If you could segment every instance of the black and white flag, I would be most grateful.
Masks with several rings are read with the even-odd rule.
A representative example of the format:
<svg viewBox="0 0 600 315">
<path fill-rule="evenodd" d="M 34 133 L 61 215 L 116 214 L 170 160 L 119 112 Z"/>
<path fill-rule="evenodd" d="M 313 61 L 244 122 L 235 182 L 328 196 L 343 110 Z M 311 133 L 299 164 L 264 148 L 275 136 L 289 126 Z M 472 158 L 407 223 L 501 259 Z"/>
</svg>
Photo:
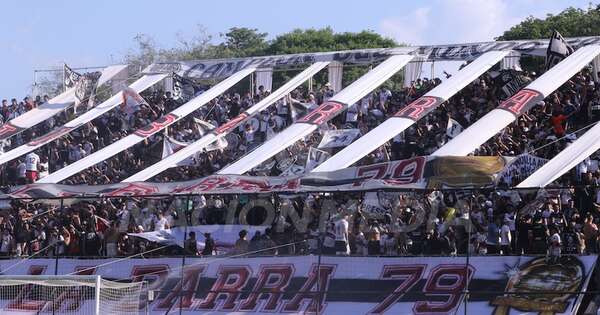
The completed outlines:
<svg viewBox="0 0 600 315">
<path fill-rule="evenodd" d="M 554 30 L 548 46 L 546 57 L 546 70 L 548 70 L 574 52 L 574 49 L 569 45 L 558 31 Z"/>
<path fill-rule="evenodd" d="M 99 72 L 92 72 L 83 74 L 80 78 L 75 85 L 75 93 L 76 101 L 74 105 L 74 110 L 76 114 L 79 110 L 79 106 L 82 104 L 86 104 L 87 110 L 95 106 L 95 98 L 97 90 L 97 85 L 102 73 L 98 71 Z"/>
<path fill-rule="evenodd" d="M 84 102 L 89 100 L 91 96 L 95 95 L 96 90 L 98 81 L 101 75 L 101 72 L 93 72 L 87 73 L 82 75 L 80 79 L 76 82 L 75 87 L 75 95 L 79 102 L 79 103 Z"/>
<path fill-rule="evenodd" d="M 307 160 L 305 166 L 305 171 L 308 172 L 312 171 L 315 168 L 326 160 L 331 156 L 328 152 L 317 149 L 313 147 L 309 147 L 309 152 L 307 156 Z"/>
<path fill-rule="evenodd" d="M 172 76 L 173 80 L 173 98 L 177 100 L 182 100 L 183 102 L 187 102 L 195 97 L 198 93 L 202 91 L 202 87 L 192 80 L 178 75 L 174 72 Z"/>
<path fill-rule="evenodd" d="M 355 138 L 359 136 L 361 130 L 357 129 L 343 129 L 339 130 L 329 130 L 324 134 L 322 139 L 317 148 L 332 148 L 348 146 Z"/>
<path fill-rule="evenodd" d="M 505 69 L 498 72 L 491 73 L 493 80 L 494 84 L 498 89 L 497 93 L 500 99 L 505 99 L 509 98 L 533 80 L 522 72 L 511 69 Z"/>
<path fill-rule="evenodd" d="M 81 79 L 82 75 L 79 73 L 73 70 L 65 64 L 64 65 L 63 69 L 64 75 L 64 84 L 67 89 L 75 86 L 77 82 Z"/>
<path fill-rule="evenodd" d="M 449 138 L 453 138 L 455 137 L 462 132 L 464 128 L 463 127 L 459 122 L 449 117 L 447 127 L 446 134 Z"/>
<path fill-rule="evenodd" d="M 302 117 L 310 111 L 309 106 L 309 104 L 304 103 L 296 101 L 291 101 L 293 102 L 289 102 L 290 109 L 290 113 L 292 118 L 292 121 L 295 121 Z"/>
</svg>

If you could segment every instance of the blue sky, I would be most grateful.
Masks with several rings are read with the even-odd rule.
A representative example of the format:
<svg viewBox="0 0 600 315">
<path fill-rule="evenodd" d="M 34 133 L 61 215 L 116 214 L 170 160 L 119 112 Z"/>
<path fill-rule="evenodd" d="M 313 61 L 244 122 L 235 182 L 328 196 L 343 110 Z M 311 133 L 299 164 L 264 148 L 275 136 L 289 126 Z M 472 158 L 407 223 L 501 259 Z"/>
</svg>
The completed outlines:
<svg viewBox="0 0 600 315">
<path fill-rule="evenodd" d="M 0 10 L 3 14 L 0 30 L 0 67 L 3 79 L 0 85 L 0 98 L 23 97 L 30 92 L 33 81 L 33 70 L 60 66 L 64 61 L 73 67 L 104 65 L 122 62 L 125 54 L 133 49 L 133 37 L 141 33 L 150 35 L 160 47 L 171 47 L 177 44 L 177 34 L 190 38 L 201 24 L 219 42 L 219 34 L 234 26 L 254 27 L 273 36 L 298 28 L 316 28 L 330 26 L 337 32 L 369 29 L 409 44 L 438 44 L 492 40 L 510 26 L 517 23 L 527 16 L 542 17 L 549 13 L 557 13 L 569 6 L 586 8 L 590 0 L 436 0 L 414 1 L 395 0 L 343 1 L 306 0 L 298 1 L 273 0 L 233 1 L 126 0 L 78 1 L 57 0 L 47 1 L 0 1 Z"/>
</svg>

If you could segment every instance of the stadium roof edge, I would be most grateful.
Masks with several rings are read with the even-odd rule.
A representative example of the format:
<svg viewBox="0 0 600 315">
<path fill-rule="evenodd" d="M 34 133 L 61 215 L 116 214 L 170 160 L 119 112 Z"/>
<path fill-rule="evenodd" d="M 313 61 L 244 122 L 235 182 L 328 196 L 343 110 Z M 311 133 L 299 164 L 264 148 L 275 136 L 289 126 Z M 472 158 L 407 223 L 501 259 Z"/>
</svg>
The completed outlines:
<svg viewBox="0 0 600 315">
<path fill-rule="evenodd" d="M 425 57 L 425 61 L 471 60 L 489 51 L 496 50 L 513 50 L 521 54 L 530 55 L 545 56 L 548 43 L 548 39 L 531 39 L 533 40 L 499 41 L 438 45 L 410 46 L 387 48 L 380 48 L 322 52 L 248 57 L 242 58 L 212 59 L 189 61 L 154 63 L 143 70 L 144 74 L 159 73 L 169 73 L 174 72 L 184 76 L 202 79 L 212 79 L 225 77 L 248 66 L 254 66 L 260 68 L 282 68 L 312 63 L 318 61 L 335 61 L 353 64 L 369 64 L 381 61 L 391 55 L 404 54 L 419 55 Z M 600 35 L 591 37 L 579 37 L 566 39 L 571 46 L 578 48 L 593 44 L 600 44 Z"/>
</svg>

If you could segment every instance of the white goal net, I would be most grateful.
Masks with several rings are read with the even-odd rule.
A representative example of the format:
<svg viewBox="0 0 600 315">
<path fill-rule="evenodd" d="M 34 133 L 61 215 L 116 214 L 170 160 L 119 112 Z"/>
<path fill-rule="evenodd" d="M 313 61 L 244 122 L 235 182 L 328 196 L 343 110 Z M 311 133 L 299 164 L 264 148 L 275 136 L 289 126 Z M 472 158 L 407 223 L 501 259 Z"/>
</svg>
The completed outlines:
<svg viewBox="0 0 600 315">
<path fill-rule="evenodd" d="M 91 314 L 138 315 L 140 307 L 140 296 L 142 288 L 142 282 L 134 283 L 127 283 L 104 280 L 99 276 L 18 276 L 2 275 L 0 279 L 0 314 L 79 314 L 84 315 Z"/>
</svg>

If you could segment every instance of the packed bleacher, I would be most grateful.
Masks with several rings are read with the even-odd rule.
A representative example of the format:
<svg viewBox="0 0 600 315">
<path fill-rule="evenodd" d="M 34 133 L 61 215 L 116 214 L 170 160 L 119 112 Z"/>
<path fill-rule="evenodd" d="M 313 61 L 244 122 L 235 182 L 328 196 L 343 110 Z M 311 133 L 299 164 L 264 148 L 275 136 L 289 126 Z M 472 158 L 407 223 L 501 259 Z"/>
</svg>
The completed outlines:
<svg viewBox="0 0 600 315">
<path fill-rule="evenodd" d="M 600 219 L 598 185 L 600 174 L 597 161 L 592 157 L 556 182 L 556 188 L 540 192 L 509 189 L 523 179 L 516 175 L 495 190 L 452 191 L 428 193 L 395 193 L 311 194 L 272 200 L 277 214 L 264 234 L 241 235 L 232 253 L 273 254 L 283 255 L 316 253 L 346 255 L 494 255 L 547 254 L 552 255 L 598 253 L 598 224 Z M 238 208 L 262 196 L 194 196 L 190 207 L 184 209 L 173 197 L 158 201 L 143 199 L 103 199 L 61 203 L 33 203 L 14 201 L 3 210 L 1 218 L 0 254 L 23 256 L 126 256 L 143 253 L 150 256 L 168 254 L 211 255 L 221 252 L 209 241 L 203 250 L 188 242 L 183 248 L 158 244 L 129 234 L 163 230 L 183 226 L 226 224 L 225 209 L 235 199 Z M 527 153 L 548 159 L 564 148 L 597 120 L 600 107 L 600 85 L 593 81 L 590 69 L 586 68 L 510 126 L 476 150 L 475 155 L 493 156 L 497 155 L 514 156 Z M 155 89 L 141 94 L 147 102 L 131 113 L 115 109 L 64 137 L 18 159 L 1 166 L 0 183 L 5 190 L 12 186 L 30 183 L 89 155 L 146 125 L 183 104 L 170 93 Z M 162 159 L 163 142 L 167 136 L 182 142 L 193 142 L 210 130 L 204 122 L 219 127 L 268 95 L 261 87 L 257 93 L 226 93 L 170 127 L 166 134 L 157 134 L 107 160 L 63 181 L 64 184 L 115 184 Z M 361 160 L 363 165 L 430 154 L 448 141 L 447 125 L 450 117 L 465 128 L 497 106 L 507 97 L 495 81 L 496 73 L 490 71 L 458 93 L 437 110 Z M 210 175 L 243 156 L 334 95 L 330 85 L 324 84 L 314 91 L 298 88 L 233 133 L 225 147 L 196 155 L 189 165 L 174 167 L 154 177 L 153 181 L 179 181 Z M 309 148 L 317 146 L 326 130 L 357 128 L 364 134 L 443 81 L 423 78 L 413 82 L 411 86 L 398 89 L 378 88 L 312 134 L 263 164 L 276 166 L 255 168 L 250 174 L 276 176 L 285 171 L 276 164 L 306 154 Z M 3 143 L 3 150 L 7 151 L 63 124 L 76 114 L 65 112 Z M 41 97 L 9 103 L 3 100 L 0 119 L 5 122 L 40 104 Z M 314 213 L 312 220 L 301 230 L 283 213 L 281 205 L 290 202 L 299 213 L 308 208 Z M 321 206 L 326 198 L 334 201 L 336 208 L 321 224 Z M 383 214 L 374 215 L 366 209 L 373 204 L 373 198 L 384 210 Z M 538 76 L 535 72 L 523 72 L 530 82 Z M 473 229 L 466 228 L 465 220 L 471 222 Z"/>
</svg>

